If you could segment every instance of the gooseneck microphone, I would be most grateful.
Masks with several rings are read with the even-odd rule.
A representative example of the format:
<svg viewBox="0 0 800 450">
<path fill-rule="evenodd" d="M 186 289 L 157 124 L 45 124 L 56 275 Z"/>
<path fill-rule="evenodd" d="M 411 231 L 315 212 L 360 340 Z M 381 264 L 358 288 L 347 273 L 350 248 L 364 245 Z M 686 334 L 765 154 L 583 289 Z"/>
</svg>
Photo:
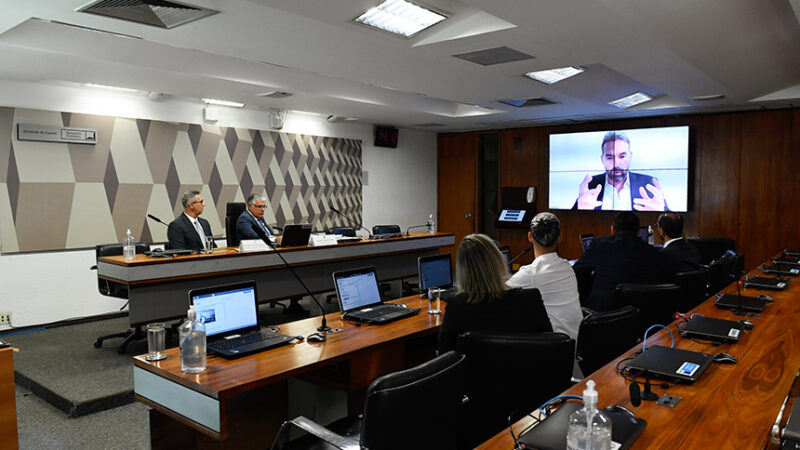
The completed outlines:
<svg viewBox="0 0 800 450">
<path fill-rule="evenodd" d="M 166 226 L 168 226 L 170 225 L 166 223 L 160 219 L 153 215 L 148 213 L 147 216 L 149 218 L 152 220 L 162 224 Z"/>
<path fill-rule="evenodd" d="M 252 228 L 261 239 L 271 248 L 275 251 L 275 253 L 289 270 L 294 277 L 301 285 L 308 295 L 311 297 L 318 307 L 321 313 L 321 326 L 317 328 L 317 331 L 324 332 L 330 331 L 331 327 L 327 326 L 326 314 L 321 304 L 294 269 L 276 248 L 269 238 L 265 231 L 255 224 L 252 224 Z"/>
<path fill-rule="evenodd" d="M 408 227 L 406 232 L 406 236 L 408 236 L 410 235 L 410 231 L 411 229 L 422 228 L 427 228 L 431 227 L 432 224 L 430 220 L 429 220 L 425 223 L 427 224 L 416 225 Z"/>
<path fill-rule="evenodd" d="M 351 220 L 336 208 L 332 206 L 329 206 L 329 209 L 338 215 L 342 216 L 348 223 Z M 358 224 L 358 228 L 367 231 L 368 237 L 370 239 L 374 238 L 373 237 L 371 232 L 361 224 Z M 355 224 L 351 222 L 350 225 L 357 225 Z"/>
<path fill-rule="evenodd" d="M 737 287 L 737 294 L 738 298 L 737 307 L 733 311 L 735 315 L 743 316 L 747 317 L 747 312 L 743 310 L 742 306 L 741 283 L 740 284 L 741 273 L 737 274 L 730 273 L 730 277 L 734 279 Z"/>
<path fill-rule="evenodd" d="M 527 247 L 521 252 L 510 260 L 509 260 L 508 264 L 511 264 L 517 260 L 517 259 L 526 254 L 532 250 L 532 247 Z"/>
</svg>

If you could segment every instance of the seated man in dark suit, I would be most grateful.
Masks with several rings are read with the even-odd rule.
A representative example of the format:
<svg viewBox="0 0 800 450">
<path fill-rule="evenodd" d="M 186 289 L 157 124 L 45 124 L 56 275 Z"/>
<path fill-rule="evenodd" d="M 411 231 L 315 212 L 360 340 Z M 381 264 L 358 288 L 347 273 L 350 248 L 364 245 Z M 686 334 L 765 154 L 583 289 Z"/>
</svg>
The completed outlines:
<svg viewBox="0 0 800 450">
<path fill-rule="evenodd" d="M 169 224 L 167 233 L 170 249 L 176 249 L 200 250 L 205 248 L 206 237 L 213 237 L 209 222 L 199 216 L 204 210 L 204 201 L 202 196 L 199 191 L 191 190 L 184 193 L 181 199 L 182 206 L 184 207 L 184 213 L 179 216 Z"/>
<path fill-rule="evenodd" d="M 658 219 L 658 232 L 664 242 L 664 245 L 661 251 L 669 255 L 673 258 L 677 272 L 683 272 L 697 270 L 701 265 L 701 257 L 697 248 L 683 238 L 683 216 L 672 213 L 667 213 L 661 215 Z"/>
<path fill-rule="evenodd" d="M 640 239 L 637 233 L 640 225 L 638 217 L 631 212 L 618 212 L 611 228 L 613 236 L 595 238 L 589 247 L 573 267 L 577 276 L 594 271 L 594 278 L 591 291 L 583 306 L 598 312 L 613 310 L 624 305 L 613 305 L 612 293 L 619 283 L 654 283 L 671 282 L 675 271 L 672 260 L 659 250 Z"/>
<path fill-rule="evenodd" d="M 273 235 L 274 233 L 264 220 L 264 216 L 266 209 L 266 195 L 253 193 L 248 196 L 247 201 L 247 208 L 238 218 L 236 224 L 236 232 L 239 239 L 262 239 L 266 236 Z"/>
</svg>

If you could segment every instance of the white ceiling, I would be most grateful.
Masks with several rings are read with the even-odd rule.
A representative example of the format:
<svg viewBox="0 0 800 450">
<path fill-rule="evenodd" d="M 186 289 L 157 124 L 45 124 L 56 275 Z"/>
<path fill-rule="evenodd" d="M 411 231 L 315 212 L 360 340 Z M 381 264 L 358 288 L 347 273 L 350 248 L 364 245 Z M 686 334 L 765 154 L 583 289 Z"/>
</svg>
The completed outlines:
<svg viewBox="0 0 800 450">
<path fill-rule="evenodd" d="M 352 19 L 380 0 L 188 0 L 182 2 L 215 10 L 221 13 L 169 30 L 78 12 L 87 0 L 27 0 L 3 2 L 0 17 L 0 80 L 63 85 L 94 83 L 135 88 L 185 99 L 220 98 L 245 102 L 248 108 L 293 110 L 356 118 L 362 122 L 409 127 L 436 123 L 435 131 L 488 129 L 603 118 L 786 106 L 800 103 L 800 0 L 427 0 L 423 3 L 450 14 L 450 18 L 408 40 L 356 24 Z M 483 67 L 451 56 L 502 46 L 526 53 L 536 58 Z M 526 72 L 571 65 L 586 66 L 587 72 L 549 87 L 521 76 Z M 642 89 L 657 99 L 624 112 L 607 102 Z M 545 97 L 557 104 L 523 108 L 508 107 L 497 100 Z M 290 92 L 294 95 L 280 99 L 257 97 L 273 90 Z M 723 94 L 723 100 L 697 101 L 690 97 Z"/>
</svg>

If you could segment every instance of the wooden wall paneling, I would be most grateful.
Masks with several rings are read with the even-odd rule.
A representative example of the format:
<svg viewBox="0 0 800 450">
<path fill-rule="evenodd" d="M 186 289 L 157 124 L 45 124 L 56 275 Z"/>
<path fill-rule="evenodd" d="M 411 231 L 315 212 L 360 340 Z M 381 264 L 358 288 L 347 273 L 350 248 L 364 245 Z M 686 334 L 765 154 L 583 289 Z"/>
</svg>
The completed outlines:
<svg viewBox="0 0 800 450">
<path fill-rule="evenodd" d="M 790 212 L 798 203 L 784 205 L 783 201 L 796 195 L 788 196 L 783 189 L 788 178 L 783 178 L 784 168 L 791 160 L 785 159 L 789 152 L 792 129 L 792 111 L 783 111 L 756 112 L 741 115 L 741 148 L 738 217 L 739 223 L 737 242 L 737 250 L 745 254 L 746 269 L 753 267 L 769 256 L 787 245 L 780 232 L 781 227 L 780 222 L 784 220 L 792 222 L 797 221 L 798 214 Z"/>
<path fill-rule="evenodd" d="M 479 190 L 478 165 L 478 133 L 465 133 L 463 134 L 439 134 L 437 144 L 437 230 L 445 232 L 451 232 L 455 234 L 455 246 L 442 248 L 443 252 L 450 252 L 455 263 L 456 250 L 463 237 L 474 232 L 476 225 L 479 221 L 478 194 Z"/>
<path fill-rule="evenodd" d="M 798 205 L 797 194 L 800 190 L 800 177 L 797 172 L 800 168 L 800 110 L 796 109 L 792 111 L 791 128 L 791 145 L 785 146 L 784 151 L 783 162 L 780 166 L 780 208 L 778 220 L 779 225 L 778 230 L 780 245 L 793 249 L 800 249 L 800 215 L 797 210 Z"/>
</svg>

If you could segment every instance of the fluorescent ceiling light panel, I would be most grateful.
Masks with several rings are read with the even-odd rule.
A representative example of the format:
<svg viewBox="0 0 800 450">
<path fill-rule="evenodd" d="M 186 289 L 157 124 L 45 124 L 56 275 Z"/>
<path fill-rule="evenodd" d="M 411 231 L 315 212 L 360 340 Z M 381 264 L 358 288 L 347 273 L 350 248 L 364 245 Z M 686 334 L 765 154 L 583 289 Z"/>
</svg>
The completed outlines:
<svg viewBox="0 0 800 450">
<path fill-rule="evenodd" d="M 353 20 L 357 22 L 406 37 L 410 37 L 419 32 L 447 18 L 445 15 L 403 0 L 385 0 L 384 2 L 370 9 Z"/>
<path fill-rule="evenodd" d="M 620 108 L 625 109 L 632 107 L 651 100 L 652 97 L 642 92 L 637 92 L 627 96 L 610 102 L 608 103 Z"/>
<path fill-rule="evenodd" d="M 201 100 L 207 104 L 222 106 L 226 106 L 239 108 L 243 108 L 246 104 L 238 102 L 208 98 L 204 98 Z"/>
<path fill-rule="evenodd" d="M 526 73 L 525 75 L 537 81 L 550 85 L 584 72 L 584 68 L 576 66 L 571 66 L 569 67 L 559 68 L 533 72 Z"/>
<path fill-rule="evenodd" d="M 114 90 L 124 92 L 138 93 L 142 91 L 136 89 L 130 88 L 121 87 L 106 85 L 91 83 L 85 83 L 84 86 L 88 87 L 106 89 L 110 90 Z"/>
</svg>

